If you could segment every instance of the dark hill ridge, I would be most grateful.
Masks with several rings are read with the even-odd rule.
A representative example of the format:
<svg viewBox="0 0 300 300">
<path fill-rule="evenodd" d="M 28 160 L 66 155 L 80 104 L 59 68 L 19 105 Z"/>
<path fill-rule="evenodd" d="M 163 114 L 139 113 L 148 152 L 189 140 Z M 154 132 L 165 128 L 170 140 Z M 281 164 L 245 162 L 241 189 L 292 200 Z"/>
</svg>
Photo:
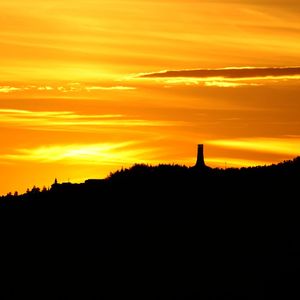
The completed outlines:
<svg viewBox="0 0 300 300">
<path fill-rule="evenodd" d="M 105 292 L 109 292 L 109 299 L 120 297 L 146 299 L 299 299 L 300 233 L 299 207 L 300 157 L 272 166 L 224 170 L 205 167 L 189 167 L 174 165 L 162 165 L 156 166 L 138 165 L 114 173 L 104 180 L 91 180 L 81 184 L 53 184 L 50 190 L 40 191 L 36 189 L 18 197 L 9 196 L 0 198 L 0 220 L 2 239 L 12 239 L 23 245 L 31 244 L 46 245 L 45 249 L 52 249 L 45 260 L 48 268 L 54 269 L 56 281 L 65 283 L 51 284 L 40 277 L 34 287 L 55 296 L 59 290 L 62 297 L 101 298 Z"/>
</svg>

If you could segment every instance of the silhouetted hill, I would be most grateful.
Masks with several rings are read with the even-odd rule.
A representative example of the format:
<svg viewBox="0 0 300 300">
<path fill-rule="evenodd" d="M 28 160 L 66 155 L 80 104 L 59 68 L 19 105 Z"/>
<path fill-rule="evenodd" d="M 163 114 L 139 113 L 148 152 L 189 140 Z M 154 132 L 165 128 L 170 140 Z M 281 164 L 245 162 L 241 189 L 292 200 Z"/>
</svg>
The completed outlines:
<svg viewBox="0 0 300 300">
<path fill-rule="evenodd" d="M 25 248 L 31 245 L 30 250 L 24 258 L 42 262 L 46 266 L 37 272 L 44 275 L 36 278 L 33 291 L 50 294 L 53 298 L 59 293 L 60 297 L 103 298 L 113 299 L 123 297 L 146 299 L 299 299 L 300 233 L 299 207 L 300 157 L 276 165 L 261 167 L 234 169 L 191 168 L 175 165 L 162 165 L 156 166 L 138 165 L 115 172 L 103 180 L 91 180 L 81 184 L 53 184 L 50 190 L 41 191 L 36 188 L 23 195 L 0 197 L 0 220 L 2 240 L 6 243 L 12 242 L 23 255 Z M 20 290 L 33 292 L 26 283 Z"/>
</svg>

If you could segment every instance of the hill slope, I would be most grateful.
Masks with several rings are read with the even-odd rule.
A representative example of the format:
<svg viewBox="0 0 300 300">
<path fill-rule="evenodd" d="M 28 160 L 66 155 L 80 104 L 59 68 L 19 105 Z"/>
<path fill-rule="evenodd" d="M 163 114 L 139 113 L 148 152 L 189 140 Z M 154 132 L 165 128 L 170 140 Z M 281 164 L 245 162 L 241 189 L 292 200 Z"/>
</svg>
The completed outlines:
<svg viewBox="0 0 300 300">
<path fill-rule="evenodd" d="M 298 288 L 300 260 L 300 238 L 299 201 L 300 157 L 290 161 L 267 167 L 221 170 L 217 169 L 162 165 L 156 167 L 137 165 L 128 170 L 121 170 L 100 181 L 88 181 L 83 184 L 54 184 L 49 191 L 40 192 L 36 189 L 24 195 L 16 197 L 10 196 L 1 198 L 0 221 L 2 237 L 21 244 L 44 245 L 46 250 L 52 249 L 50 269 L 55 267 L 60 270 L 67 261 L 65 273 L 56 272 L 57 283 L 49 287 L 49 281 L 37 280 L 42 291 L 49 289 L 49 294 L 54 295 L 60 290 L 63 296 L 101 297 L 108 292 L 110 298 L 129 296 L 133 298 L 198 299 L 290 299 L 295 294 L 300 297 Z M 39 256 L 29 255 L 34 260 Z M 58 282 L 64 282 L 63 287 Z"/>
</svg>

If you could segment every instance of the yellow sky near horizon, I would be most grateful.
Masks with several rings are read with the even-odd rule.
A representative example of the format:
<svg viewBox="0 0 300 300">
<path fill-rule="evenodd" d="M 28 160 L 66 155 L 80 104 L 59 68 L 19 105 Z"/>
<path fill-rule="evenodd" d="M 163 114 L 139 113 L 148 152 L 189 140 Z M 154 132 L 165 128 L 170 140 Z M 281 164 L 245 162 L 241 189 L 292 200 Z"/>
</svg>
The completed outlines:
<svg viewBox="0 0 300 300">
<path fill-rule="evenodd" d="M 299 100 L 300 84 L 300 1 L 238 0 L 220 1 L 138 0 L 0 0 L 0 123 L 1 137 L 0 160 L 1 171 L 0 194 L 17 190 L 21 192 L 34 185 L 49 186 L 54 180 L 78 182 L 88 178 L 104 177 L 111 171 L 137 163 L 175 163 L 194 165 L 197 143 L 205 143 L 206 162 L 212 166 L 243 166 L 274 163 L 297 156 L 300 148 L 300 105 Z M 167 77 L 159 77 L 161 71 L 178 71 Z M 241 72 L 251 68 L 251 77 L 240 76 Z M 219 76 L 204 76 L 207 68 Z M 182 70 L 196 70 L 191 77 Z M 142 74 L 155 74 L 150 79 Z M 233 75 L 227 76 L 228 67 Z M 267 68 L 262 74 L 261 68 Z"/>
</svg>

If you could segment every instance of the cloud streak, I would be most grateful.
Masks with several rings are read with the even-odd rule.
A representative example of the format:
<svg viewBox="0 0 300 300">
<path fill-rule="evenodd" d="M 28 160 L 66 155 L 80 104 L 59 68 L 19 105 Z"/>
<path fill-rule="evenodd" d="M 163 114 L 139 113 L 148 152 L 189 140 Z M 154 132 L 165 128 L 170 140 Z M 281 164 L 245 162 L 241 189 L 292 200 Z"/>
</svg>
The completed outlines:
<svg viewBox="0 0 300 300">
<path fill-rule="evenodd" d="M 300 67 L 267 67 L 263 68 L 249 67 L 242 67 L 240 68 L 233 68 L 211 69 L 205 69 L 185 70 L 165 71 L 150 73 L 139 74 L 137 78 L 214 78 L 237 79 L 255 78 L 282 77 L 287 77 L 300 76 Z"/>
<path fill-rule="evenodd" d="M 9 94 L 9 93 L 20 92 L 24 93 L 25 92 L 55 92 L 59 93 L 82 92 L 86 92 L 109 91 L 130 91 L 138 89 L 132 86 L 110 85 L 98 86 L 100 85 L 87 85 L 76 83 L 69 83 L 71 84 L 54 86 L 46 85 L 38 85 L 40 86 L 35 85 L 13 86 L 10 85 L 0 86 L 0 93 Z"/>
<path fill-rule="evenodd" d="M 176 122 L 160 120 L 150 120 L 134 118 L 120 114 L 96 114 L 94 115 L 80 114 L 70 111 L 36 111 L 12 109 L 0 109 L 0 125 L 8 127 L 19 127 L 38 130 L 62 130 L 69 131 L 83 129 L 87 131 L 91 130 L 96 131 L 100 129 L 112 127 L 116 128 L 133 127 L 159 127 L 174 126 L 180 124 L 182 125 L 182 122 Z"/>
<path fill-rule="evenodd" d="M 5 94 L 13 92 L 20 91 L 24 90 L 24 89 L 16 87 L 6 86 L 0 86 L 0 93 L 5 93 Z"/>
<path fill-rule="evenodd" d="M 244 139 L 222 140 L 218 140 L 208 141 L 207 144 L 223 148 L 235 149 L 247 151 L 262 152 L 262 153 L 275 154 L 287 156 L 298 156 L 300 147 L 300 137 L 292 138 L 288 138 L 282 137 L 284 138 L 252 138 Z"/>
<path fill-rule="evenodd" d="M 74 165 L 94 165 L 105 164 L 112 165 L 129 164 L 134 162 L 143 161 L 145 154 L 153 152 L 153 149 L 144 149 L 137 146 L 138 143 L 134 141 L 126 141 L 128 142 L 114 143 L 81 144 L 43 146 L 36 148 L 16 149 L 13 154 L 5 154 L 0 156 L 0 159 L 5 161 L 21 161 L 45 163 L 53 163 L 55 162 Z"/>
</svg>

